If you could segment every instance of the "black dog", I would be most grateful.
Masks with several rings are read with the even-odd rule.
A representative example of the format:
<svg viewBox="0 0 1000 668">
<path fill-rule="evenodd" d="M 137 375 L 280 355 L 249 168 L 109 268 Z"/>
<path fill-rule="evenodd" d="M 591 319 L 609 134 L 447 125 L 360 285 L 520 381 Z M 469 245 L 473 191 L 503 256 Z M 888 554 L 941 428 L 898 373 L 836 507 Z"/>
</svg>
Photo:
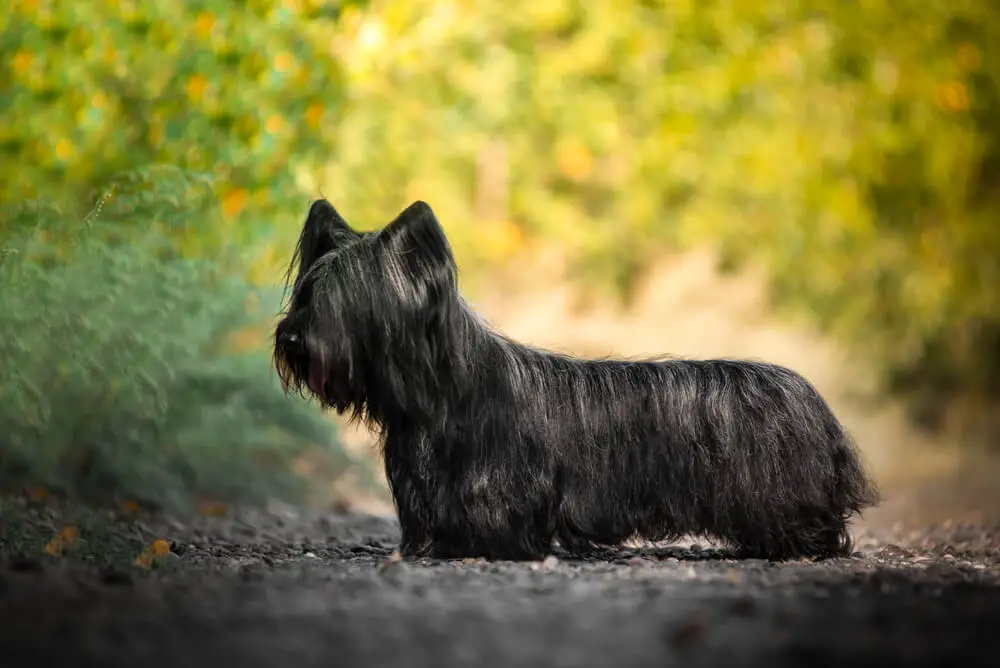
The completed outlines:
<svg viewBox="0 0 1000 668">
<path fill-rule="evenodd" d="M 583 552 L 637 538 L 657 542 L 695 534 L 728 542 L 746 556 L 774 559 L 850 555 L 849 517 L 878 502 L 875 486 L 867 478 L 851 439 L 812 385 L 793 371 L 767 363 L 727 360 L 585 360 L 526 347 L 490 329 L 458 294 L 456 265 L 447 239 L 429 205 L 416 201 L 378 233 L 355 233 L 327 201 L 312 204 L 288 272 L 296 271 L 289 306 L 275 330 L 275 366 L 284 384 L 379 428 L 386 473 L 401 524 L 401 552 L 407 556 L 538 559 L 551 552 L 554 538 L 569 552 Z"/>
</svg>

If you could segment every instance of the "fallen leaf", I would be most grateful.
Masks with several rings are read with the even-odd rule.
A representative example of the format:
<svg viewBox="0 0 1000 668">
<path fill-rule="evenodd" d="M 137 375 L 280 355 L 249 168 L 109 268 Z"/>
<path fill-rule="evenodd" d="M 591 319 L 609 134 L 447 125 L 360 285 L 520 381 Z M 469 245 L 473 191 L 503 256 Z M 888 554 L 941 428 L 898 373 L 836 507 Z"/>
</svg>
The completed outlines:
<svg viewBox="0 0 1000 668">
<path fill-rule="evenodd" d="M 139 554 L 133 563 L 137 566 L 145 570 L 149 570 L 157 560 L 166 557 L 170 554 L 170 545 L 168 541 L 162 538 L 154 541 Z"/>
<path fill-rule="evenodd" d="M 122 504 L 122 508 L 125 512 L 130 513 L 136 513 L 139 511 L 140 507 L 138 502 L 130 499 L 123 502 Z"/>
<path fill-rule="evenodd" d="M 77 529 L 74 525 L 65 525 L 59 531 L 54 538 L 49 541 L 45 548 L 45 552 L 53 556 L 58 556 L 62 555 L 66 548 L 71 547 L 76 543 L 78 534 Z"/>
<path fill-rule="evenodd" d="M 219 502 L 209 501 L 199 503 L 198 508 L 198 513 L 203 516 L 212 517 L 224 517 L 227 513 L 227 508 L 225 504 Z"/>
<path fill-rule="evenodd" d="M 152 566 L 153 562 L 153 555 L 150 550 L 145 550 L 135 559 L 134 564 L 145 570 L 149 570 Z"/>
</svg>

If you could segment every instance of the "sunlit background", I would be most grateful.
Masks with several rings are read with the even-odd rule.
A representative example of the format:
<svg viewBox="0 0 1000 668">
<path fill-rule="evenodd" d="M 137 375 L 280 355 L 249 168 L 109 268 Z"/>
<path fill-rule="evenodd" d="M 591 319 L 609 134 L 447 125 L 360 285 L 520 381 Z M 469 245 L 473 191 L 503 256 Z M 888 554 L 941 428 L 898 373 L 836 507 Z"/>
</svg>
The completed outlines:
<svg viewBox="0 0 1000 668">
<path fill-rule="evenodd" d="M 269 365 L 269 338 L 287 264 L 311 198 L 327 196 L 358 229 L 379 228 L 416 198 L 431 203 L 453 241 L 465 294 L 498 328 L 526 342 L 589 355 L 749 356 L 789 364 L 817 384 L 854 434 L 885 491 L 883 521 L 991 516 L 1000 514 L 1000 418 L 1000 107 L 1000 17 L 993 2 L 672 0 L 404 0 L 372 2 L 100 0 L 78 3 L 13 0 L 0 18 L 0 271 L 4 280 L 0 303 L 0 473 L 10 485 L 177 507 L 280 498 L 385 509 L 384 485 L 368 436 L 283 393 Z"/>
</svg>

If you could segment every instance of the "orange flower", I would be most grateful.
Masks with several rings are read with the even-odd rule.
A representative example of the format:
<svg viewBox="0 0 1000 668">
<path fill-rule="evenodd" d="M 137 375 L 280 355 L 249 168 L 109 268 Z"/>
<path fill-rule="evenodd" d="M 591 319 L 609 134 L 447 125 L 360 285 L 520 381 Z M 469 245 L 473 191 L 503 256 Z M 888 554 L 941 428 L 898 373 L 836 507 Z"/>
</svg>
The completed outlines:
<svg viewBox="0 0 1000 668">
<path fill-rule="evenodd" d="M 277 134 L 281 132 L 284 127 L 284 119 L 279 115 L 276 114 L 269 116 L 265 124 L 265 130 L 271 134 Z"/>
<path fill-rule="evenodd" d="M 961 82 L 953 81 L 942 85 L 937 94 L 937 104 L 944 110 L 950 112 L 956 112 L 963 111 L 969 107 L 969 92 L 966 86 Z"/>
<path fill-rule="evenodd" d="M 248 191 L 242 187 L 229 192 L 223 199 L 222 204 L 223 214 L 228 217 L 232 217 L 237 215 L 242 211 L 246 204 L 248 197 Z"/>
<path fill-rule="evenodd" d="M 206 78 L 200 74 L 196 74 L 189 79 L 185 87 L 188 97 L 192 100 L 197 100 L 202 98 L 207 88 L 208 82 Z"/>
<path fill-rule="evenodd" d="M 202 38 L 209 36 L 215 23 L 215 16 L 208 12 L 200 12 L 195 21 L 195 33 Z"/>
<path fill-rule="evenodd" d="M 556 151 L 556 158 L 559 169 L 567 178 L 576 181 L 586 178 L 591 172 L 593 161 L 592 154 L 586 145 L 578 140 L 573 139 L 559 142 Z"/>
<path fill-rule="evenodd" d="M 281 52 L 274 58 L 273 66 L 275 70 L 281 73 L 285 73 L 291 70 L 295 65 L 295 61 L 292 55 L 287 52 Z"/>
<path fill-rule="evenodd" d="M 323 118 L 324 112 L 324 106 L 318 103 L 313 103 L 305 110 L 305 120 L 310 127 L 317 127 Z"/>
<path fill-rule="evenodd" d="M 23 74 L 27 72 L 31 65 L 33 60 L 33 57 L 31 53 L 23 49 L 21 49 L 15 54 L 12 62 L 14 71 L 19 74 Z"/>
</svg>

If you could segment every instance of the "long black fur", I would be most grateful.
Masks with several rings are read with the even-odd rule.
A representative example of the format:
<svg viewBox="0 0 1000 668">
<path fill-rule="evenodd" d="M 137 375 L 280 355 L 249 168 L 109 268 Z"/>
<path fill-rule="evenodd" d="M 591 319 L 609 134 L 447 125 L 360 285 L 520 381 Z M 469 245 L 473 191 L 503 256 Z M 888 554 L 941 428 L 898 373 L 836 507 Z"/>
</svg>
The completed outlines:
<svg viewBox="0 0 1000 668">
<path fill-rule="evenodd" d="M 489 328 L 458 294 L 456 265 L 447 238 L 428 204 L 416 201 L 378 233 L 355 233 L 329 202 L 320 199 L 312 204 L 289 270 L 296 270 L 290 301 L 275 330 L 274 364 L 285 385 L 378 428 L 387 477 L 401 524 L 401 552 L 407 556 L 539 559 L 550 553 L 555 539 L 570 552 L 583 552 L 633 539 L 664 541 L 694 534 L 729 543 L 746 556 L 776 559 L 849 555 L 852 549 L 847 520 L 878 501 L 875 485 L 866 475 L 853 442 L 813 385 L 792 370 L 759 361 L 660 359 L 641 360 L 581 359 L 524 346 Z"/>
</svg>

